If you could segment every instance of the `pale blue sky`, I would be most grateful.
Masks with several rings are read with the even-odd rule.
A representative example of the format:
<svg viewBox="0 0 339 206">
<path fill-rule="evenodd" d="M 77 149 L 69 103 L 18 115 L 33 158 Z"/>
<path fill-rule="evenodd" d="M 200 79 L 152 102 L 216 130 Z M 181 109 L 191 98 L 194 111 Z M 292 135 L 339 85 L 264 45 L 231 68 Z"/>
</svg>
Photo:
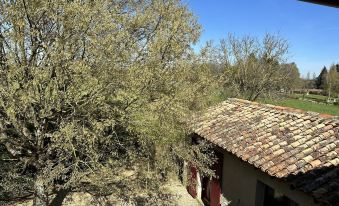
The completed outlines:
<svg viewBox="0 0 339 206">
<path fill-rule="evenodd" d="M 228 33 L 232 33 L 238 36 L 251 34 L 250 35 L 261 37 L 266 33 L 278 33 L 290 42 L 290 61 L 296 62 L 302 75 L 306 75 L 307 72 L 318 74 L 324 65 L 328 67 L 333 63 L 339 63 L 339 9 L 302 2 L 295 0 L 183 0 L 198 18 L 199 22 L 203 27 L 203 32 L 200 41 L 197 46 L 199 48 L 205 41 L 210 40 L 218 41 L 219 39 L 227 37 Z"/>
</svg>

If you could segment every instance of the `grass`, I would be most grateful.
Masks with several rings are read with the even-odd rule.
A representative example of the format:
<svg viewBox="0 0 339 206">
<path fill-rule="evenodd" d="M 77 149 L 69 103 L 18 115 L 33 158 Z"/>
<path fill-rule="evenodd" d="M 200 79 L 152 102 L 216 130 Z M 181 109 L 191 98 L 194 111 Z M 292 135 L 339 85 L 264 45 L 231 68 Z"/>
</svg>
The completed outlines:
<svg viewBox="0 0 339 206">
<path fill-rule="evenodd" d="M 260 102 L 270 104 L 287 107 L 290 107 L 307 111 L 311 111 L 323 114 L 328 114 L 332 115 L 339 116 L 339 106 L 334 105 L 330 105 L 320 104 L 304 101 L 298 99 L 290 98 L 285 98 L 287 99 L 277 100 L 260 100 Z M 319 96 L 321 95 L 316 95 Z"/>
<path fill-rule="evenodd" d="M 327 96 L 312 94 L 307 95 L 299 94 L 294 94 L 290 96 L 293 98 L 297 98 L 295 99 L 304 98 L 310 100 L 316 101 L 317 102 L 321 102 L 325 103 L 328 97 Z"/>
<path fill-rule="evenodd" d="M 259 99 L 258 102 L 269 104 L 277 105 L 278 106 L 289 107 L 306 111 L 310 111 L 315 112 L 322 114 L 327 114 L 332 115 L 339 116 L 339 105 L 321 104 L 308 101 L 305 101 L 298 98 L 302 98 L 303 94 L 294 94 L 290 96 L 279 100 Z M 225 91 L 224 91 L 220 89 L 215 92 L 215 94 L 212 99 L 212 102 L 217 103 L 226 100 L 228 97 L 232 96 L 232 93 Z M 327 97 L 322 95 L 308 94 L 310 95 L 305 95 L 305 99 L 313 100 L 317 102 L 325 103 L 327 99 Z"/>
</svg>

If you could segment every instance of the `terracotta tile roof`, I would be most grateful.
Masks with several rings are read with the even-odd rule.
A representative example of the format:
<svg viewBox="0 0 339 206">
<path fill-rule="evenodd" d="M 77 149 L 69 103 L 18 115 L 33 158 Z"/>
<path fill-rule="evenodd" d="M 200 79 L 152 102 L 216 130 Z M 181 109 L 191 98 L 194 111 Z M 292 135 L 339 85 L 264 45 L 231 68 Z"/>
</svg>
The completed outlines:
<svg viewBox="0 0 339 206">
<path fill-rule="evenodd" d="M 289 178 L 290 181 L 299 181 L 296 187 L 308 192 L 314 192 L 329 182 L 330 178 L 326 178 L 328 174 L 324 171 L 318 178 L 317 183 L 314 183 L 314 177 L 309 182 L 300 180 L 300 174 L 309 174 L 324 167 L 328 168 L 335 167 L 336 175 L 331 175 L 337 179 L 336 191 L 339 197 L 339 155 L 339 117 L 325 115 L 288 108 L 258 103 L 237 99 L 229 99 L 214 107 L 210 108 L 207 112 L 195 116 L 193 121 L 192 128 L 195 133 L 251 164 L 272 176 L 285 179 Z"/>
</svg>

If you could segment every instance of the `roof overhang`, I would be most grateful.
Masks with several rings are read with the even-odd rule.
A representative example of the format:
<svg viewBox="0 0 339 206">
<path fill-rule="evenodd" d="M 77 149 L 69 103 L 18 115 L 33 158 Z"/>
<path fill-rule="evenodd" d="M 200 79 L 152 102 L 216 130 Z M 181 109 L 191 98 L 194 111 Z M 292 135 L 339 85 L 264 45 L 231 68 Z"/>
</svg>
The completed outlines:
<svg viewBox="0 0 339 206">
<path fill-rule="evenodd" d="M 308 2 L 317 4 L 329 6 L 339 8 L 339 0 L 298 0 L 301 1 Z"/>
</svg>

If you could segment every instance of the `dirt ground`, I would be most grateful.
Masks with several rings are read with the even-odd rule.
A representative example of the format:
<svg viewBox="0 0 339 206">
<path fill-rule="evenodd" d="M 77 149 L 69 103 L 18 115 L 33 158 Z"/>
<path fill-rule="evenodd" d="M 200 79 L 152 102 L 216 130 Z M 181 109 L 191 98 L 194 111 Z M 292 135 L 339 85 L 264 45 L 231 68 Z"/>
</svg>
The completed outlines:
<svg viewBox="0 0 339 206">
<path fill-rule="evenodd" d="M 112 197 L 106 198 L 96 198 L 87 193 L 73 193 L 67 197 L 64 201 L 63 206 L 109 206 L 113 205 L 120 206 L 132 206 L 135 204 L 131 204 L 124 202 L 120 201 L 116 198 Z M 163 187 L 165 190 L 174 195 L 174 202 L 168 203 L 164 203 L 164 205 L 188 206 L 201 206 L 198 202 L 190 196 L 184 186 L 177 180 L 173 180 Z M 7 206 L 32 206 L 34 201 L 26 201 L 19 203 L 12 203 L 4 204 Z"/>
<path fill-rule="evenodd" d="M 191 196 L 188 193 L 185 187 L 178 181 L 173 181 L 164 187 L 168 188 L 168 190 L 177 197 L 176 199 L 176 203 L 174 203 L 178 206 L 200 206 L 199 202 Z"/>
</svg>

